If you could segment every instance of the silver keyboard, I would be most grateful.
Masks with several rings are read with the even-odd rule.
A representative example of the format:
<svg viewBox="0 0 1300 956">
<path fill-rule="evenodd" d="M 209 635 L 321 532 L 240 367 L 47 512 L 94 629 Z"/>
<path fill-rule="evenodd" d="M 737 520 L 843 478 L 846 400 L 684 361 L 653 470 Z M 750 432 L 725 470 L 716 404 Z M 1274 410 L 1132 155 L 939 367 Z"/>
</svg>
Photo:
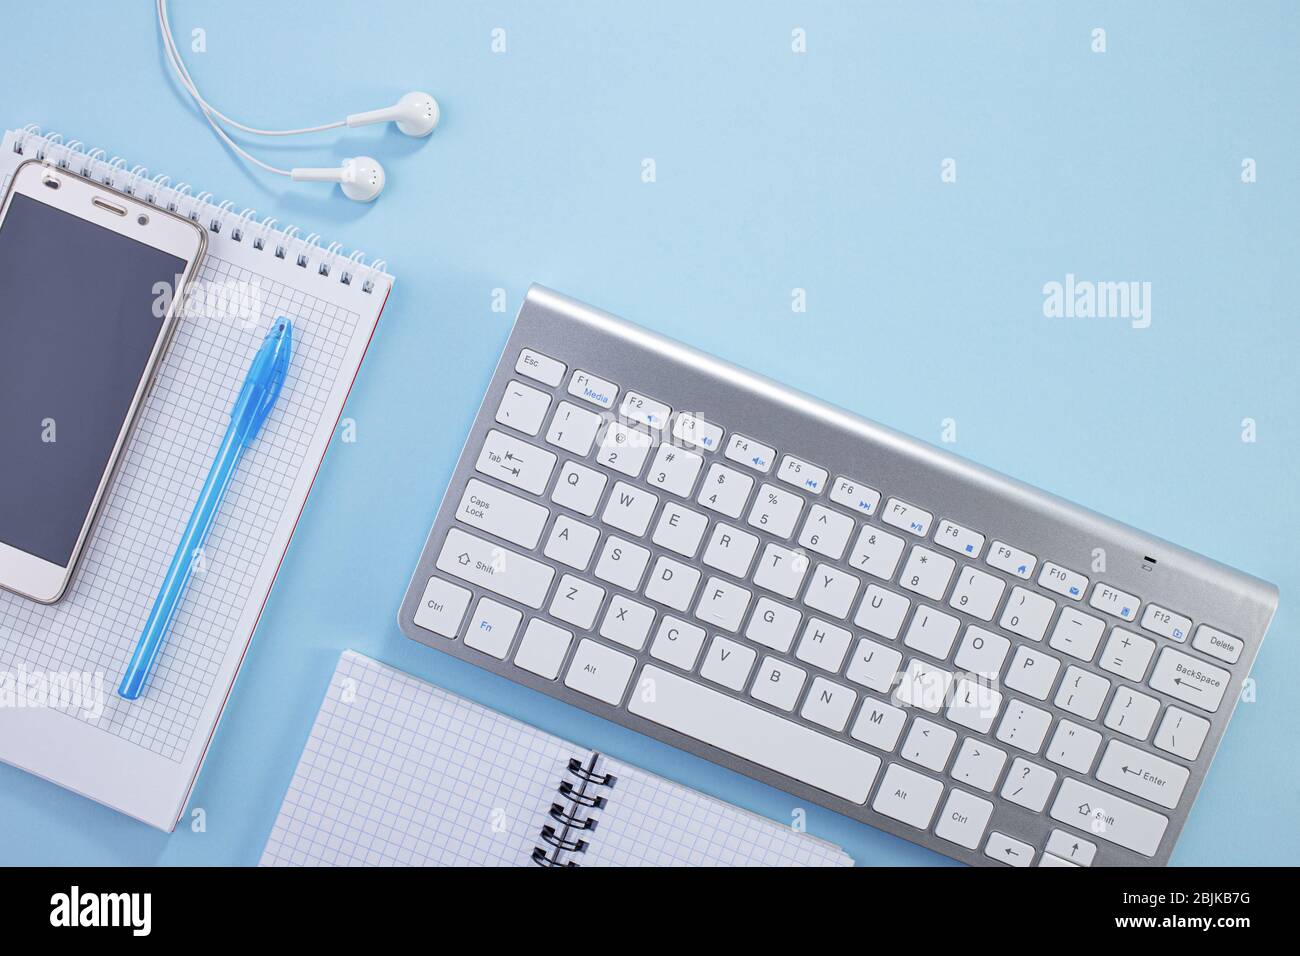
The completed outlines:
<svg viewBox="0 0 1300 956">
<path fill-rule="evenodd" d="M 400 626 L 410 638 L 971 865 L 1146 865 L 1167 863 L 1276 607 L 1277 588 L 537 286 L 531 288 L 477 416 L 400 610 Z"/>
</svg>

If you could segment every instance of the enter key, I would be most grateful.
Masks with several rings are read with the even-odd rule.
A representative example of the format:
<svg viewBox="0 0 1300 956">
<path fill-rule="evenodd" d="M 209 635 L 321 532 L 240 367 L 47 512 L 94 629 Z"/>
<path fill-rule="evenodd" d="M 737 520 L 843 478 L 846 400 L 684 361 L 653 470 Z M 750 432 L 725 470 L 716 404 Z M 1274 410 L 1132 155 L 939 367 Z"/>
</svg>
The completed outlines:
<svg viewBox="0 0 1300 956">
<path fill-rule="evenodd" d="M 1170 809 L 1177 806 L 1189 775 L 1188 769 L 1117 740 L 1111 740 L 1096 772 L 1097 779 L 1112 786 Z"/>
</svg>

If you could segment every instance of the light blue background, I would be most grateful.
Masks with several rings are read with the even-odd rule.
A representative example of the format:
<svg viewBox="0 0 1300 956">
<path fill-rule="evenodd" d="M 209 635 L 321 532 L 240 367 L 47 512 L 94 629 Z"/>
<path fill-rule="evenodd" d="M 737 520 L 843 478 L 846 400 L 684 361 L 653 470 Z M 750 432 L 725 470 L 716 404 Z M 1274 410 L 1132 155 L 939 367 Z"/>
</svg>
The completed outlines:
<svg viewBox="0 0 1300 956">
<path fill-rule="evenodd" d="M 359 440 L 331 447 L 191 800 L 207 812 L 207 833 L 162 834 L 9 767 L 0 767 L 0 859 L 11 863 L 253 864 L 258 858 L 340 650 L 354 648 L 542 727 L 778 819 L 790 819 L 791 797 L 404 640 L 394 615 L 479 399 L 529 281 L 541 282 L 920 437 L 938 442 L 943 418 L 957 419 L 957 452 L 1278 583 L 1284 601 L 1255 667 L 1259 700 L 1240 706 L 1174 855 L 1177 864 L 1300 863 L 1298 721 L 1297 418 L 1300 24 L 1295 3 L 1040 4 L 468 3 L 176 3 L 172 18 L 196 81 L 216 105 L 255 125 L 305 125 L 387 103 L 413 87 L 435 93 L 445 114 L 433 138 L 417 142 L 380 128 L 303 139 L 259 153 L 306 166 L 372 153 L 387 166 L 389 189 L 373 207 L 348 203 L 333 187 L 289 184 L 245 169 L 222 149 L 165 71 L 150 4 L 9 4 L 0 36 L 0 125 L 39 123 L 387 259 L 398 281 L 348 406 Z M 1117 320 L 1047 320 L 1042 285 L 1072 272 L 1084 279 L 1151 281 L 1153 325 L 1138 331 Z M 867 864 L 929 864 L 945 859 L 827 811 L 808 808 L 809 827 Z M 207 53 L 187 52 L 191 27 L 207 29 Z M 1106 28 L 1108 52 L 1090 53 L 1090 30 Z M 1258 160 L 1258 183 L 1240 182 L 1242 158 Z M 791 28 L 807 30 L 808 53 L 791 53 Z M 490 311 L 493 288 L 508 290 L 508 314 Z M 807 289 L 808 313 L 790 311 L 792 288 Z M 958 182 L 940 183 L 943 158 L 957 159 Z M 1242 418 L 1258 420 L 1258 442 L 1241 442 Z M 642 158 L 656 159 L 658 182 L 641 183 Z M 494 27 L 506 29 L 508 52 L 489 51 Z"/>
</svg>

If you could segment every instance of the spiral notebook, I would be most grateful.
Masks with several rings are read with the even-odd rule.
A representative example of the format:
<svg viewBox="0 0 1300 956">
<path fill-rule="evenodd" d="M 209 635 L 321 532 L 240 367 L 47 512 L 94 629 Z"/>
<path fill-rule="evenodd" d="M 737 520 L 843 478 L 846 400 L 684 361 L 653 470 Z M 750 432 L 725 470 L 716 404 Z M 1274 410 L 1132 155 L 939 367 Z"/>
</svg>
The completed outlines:
<svg viewBox="0 0 1300 956">
<path fill-rule="evenodd" d="M 352 651 L 342 654 L 261 859 L 261 865 L 634 866 L 668 865 L 849 866 L 854 862 L 839 847 L 666 780 L 611 757 L 583 748 L 445 691 Z"/>
<path fill-rule="evenodd" d="M 144 408 L 66 597 L 54 606 L 42 606 L 3 591 L 0 597 L 0 759 L 159 827 L 173 829 L 183 808 L 391 286 L 382 266 L 319 240 L 193 189 L 95 149 L 29 128 L 6 133 L 0 146 L 0 190 L 20 163 L 33 157 L 74 171 L 199 222 L 208 230 L 208 251 L 179 329 Z M 283 313 L 295 322 L 295 354 L 281 399 L 239 470 L 143 698 L 123 701 L 115 691 L 216 450 L 243 374 L 270 322 Z"/>
</svg>

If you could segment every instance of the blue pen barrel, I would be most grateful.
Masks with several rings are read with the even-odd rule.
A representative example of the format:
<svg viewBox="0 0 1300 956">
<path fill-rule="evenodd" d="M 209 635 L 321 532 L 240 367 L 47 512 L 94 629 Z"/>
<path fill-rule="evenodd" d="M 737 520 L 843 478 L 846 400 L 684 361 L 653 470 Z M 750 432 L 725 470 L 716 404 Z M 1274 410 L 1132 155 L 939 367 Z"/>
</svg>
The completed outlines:
<svg viewBox="0 0 1300 956">
<path fill-rule="evenodd" d="M 216 513 L 224 498 L 244 449 L 237 421 L 232 419 L 214 460 L 214 465 L 200 493 L 194 510 L 173 558 L 119 688 L 118 695 L 129 700 L 138 699 L 144 688 L 171 622 L 189 583 L 198 553 L 204 544 Z"/>
</svg>

